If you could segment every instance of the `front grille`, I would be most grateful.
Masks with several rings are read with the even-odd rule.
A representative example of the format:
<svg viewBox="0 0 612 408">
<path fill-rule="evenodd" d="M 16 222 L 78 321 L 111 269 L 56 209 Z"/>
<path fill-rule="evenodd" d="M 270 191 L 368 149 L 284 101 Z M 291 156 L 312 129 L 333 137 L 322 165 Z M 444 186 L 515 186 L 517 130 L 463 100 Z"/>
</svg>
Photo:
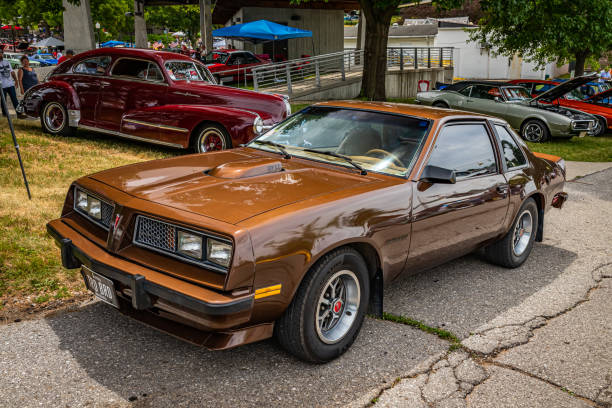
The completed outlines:
<svg viewBox="0 0 612 408">
<path fill-rule="evenodd" d="M 114 209 L 114 207 L 106 202 L 102 201 L 101 208 L 101 220 L 100 222 L 108 229 L 109 229 L 112 221 L 112 217 Z"/>
<path fill-rule="evenodd" d="M 136 223 L 136 234 L 135 241 L 141 244 L 166 251 L 172 252 L 176 252 L 176 227 L 172 225 L 149 218 L 138 216 Z"/>
</svg>

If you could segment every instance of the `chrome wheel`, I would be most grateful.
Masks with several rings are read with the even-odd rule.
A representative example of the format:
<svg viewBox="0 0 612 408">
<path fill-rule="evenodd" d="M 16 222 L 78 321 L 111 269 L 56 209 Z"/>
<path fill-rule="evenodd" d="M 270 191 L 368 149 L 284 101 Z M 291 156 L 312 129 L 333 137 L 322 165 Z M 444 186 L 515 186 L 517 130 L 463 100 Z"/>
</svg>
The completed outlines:
<svg viewBox="0 0 612 408">
<path fill-rule="evenodd" d="M 46 105 L 43 114 L 43 118 L 45 126 L 49 132 L 56 133 L 60 132 L 64 128 L 66 124 L 67 117 L 65 111 L 61 105 L 55 102 L 53 102 Z"/>
<path fill-rule="evenodd" d="M 200 133 L 198 147 L 199 152 L 205 152 L 222 150 L 226 148 L 225 138 L 221 131 L 215 128 L 206 128 Z"/>
<path fill-rule="evenodd" d="M 529 123 L 524 127 L 523 131 L 523 135 L 525 139 L 531 142 L 539 142 L 543 140 L 544 136 L 544 129 L 539 124 L 535 123 Z"/>
<path fill-rule="evenodd" d="M 533 220 L 530 211 L 526 210 L 520 214 L 518 218 L 514 228 L 513 241 L 513 251 L 516 256 L 521 256 L 525 251 L 529 244 L 531 238 L 533 227 Z"/>
<path fill-rule="evenodd" d="M 318 306 L 315 310 L 316 331 L 320 340 L 327 344 L 337 343 L 348 333 L 356 319 L 360 303 L 360 298 L 361 294 L 358 279 L 352 271 L 347 270 L 343 270 L 334 274 L 325 284 L 319 299 Z"/>
</svg>

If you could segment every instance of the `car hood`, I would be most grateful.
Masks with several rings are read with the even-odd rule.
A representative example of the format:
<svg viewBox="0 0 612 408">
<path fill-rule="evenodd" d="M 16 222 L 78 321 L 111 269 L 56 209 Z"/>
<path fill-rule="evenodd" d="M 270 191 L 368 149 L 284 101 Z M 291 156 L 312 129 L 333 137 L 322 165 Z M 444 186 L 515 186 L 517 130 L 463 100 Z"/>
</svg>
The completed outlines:
<svg viewBox="0 0 612 408">
<path fill-rule="evenodd" d="M 278 123 L 287 117 L 287 107 L 282 97 L 277 95 L 241 89 L 227 86 L 210 84 L 203 82 L 199 82 L 175 81 L 173 89 L 177 91 L 182 91 L 199 94 L 207 100 L 209 104 L 217 106 L 223 106 L 246 110 L 259 114 L 266 124 Z"/>
<path fill-rule="evenodd" d="M 130 165 L 112 169 L 91 175 L 89 178 L 113 187 L 138 198 L 234 224 L 271 210 L 318 196 L 378 181 L 375 177 L 354 175 L 345 171 L 334 171 L 318 165 L 309 165 L 295 159 L 285 161 L 259 152 L 253 149 L 245 148 L 219 152 L 185 156 Z"/>
<path fill-rule="evenodd" d="M 537 101 L 546 100 L 552 101 L 557 99 L 561 97 L 574 89 L 579 87 L 587 83 L 592 81 L 597 78 L 597 75 L 588 75 L 584 76 L 576 77 L 570 80 L 563 82 L 547 91 L 542 93 L 536 97 L 531 100 L 533 102 Z"/>
</svg>

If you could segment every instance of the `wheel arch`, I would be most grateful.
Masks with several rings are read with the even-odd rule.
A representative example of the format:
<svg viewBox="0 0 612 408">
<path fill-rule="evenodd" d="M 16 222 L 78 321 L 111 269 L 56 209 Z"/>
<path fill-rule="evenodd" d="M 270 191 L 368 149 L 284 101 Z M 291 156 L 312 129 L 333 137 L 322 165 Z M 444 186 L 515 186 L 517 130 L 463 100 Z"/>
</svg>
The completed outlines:
<svg viewBox="0 0 612 408">
<path fill-rule="evenodd" d="M 542 242 L 543 240 L 544 217 L 545 213 L 545 199 L 544 195 L 540 192 L 537 191 L 526 197 L 526 200 L 530 198 L 534 199 L 535 202 L 538 209 L 538 229 L 535 240 L 538 242 Z"/>
<path fill-rule="evenodd" d="M 368 308 L 368 312 L 377 316 L 382 316 L 383 307 L 384 282 L 381 258 L 380 254 L 376 247 L 370 243 L 363 241 L 353 241 L 342 243 L 336 246 L 330 247 L 317 254 L 301 277 L 300 281 L 296 286 L 296 291 L 308 274 L 312 271 L 319 261 L 332 252 L 344 248 L 351 248 L 358 252 L 363 258 L 368 269 L 370 280 L 370 296 Z"/>
<path fill-rule="evenodd" d="M 224 129 L 227 134 L 229 141 L 230 146 L 227 146 L 228 149 L 234 147 L 232 138 L 230 130 L 221 122 L 209 119 L 203 119 L 195 124 L 192 128 L 189 135 L 188 146 L 192 146 L 201 128 L 207 125 L 215 125 L 220 127 Z"/>
</svg>

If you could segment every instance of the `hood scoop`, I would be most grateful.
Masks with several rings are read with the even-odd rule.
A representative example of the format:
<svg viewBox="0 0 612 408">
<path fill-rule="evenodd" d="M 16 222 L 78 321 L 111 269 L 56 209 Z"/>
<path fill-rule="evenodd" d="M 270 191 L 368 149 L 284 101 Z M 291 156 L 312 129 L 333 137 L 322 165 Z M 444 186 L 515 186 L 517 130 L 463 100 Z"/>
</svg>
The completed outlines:
<svg viewBox="0 0 612 408">
<path fill-rule="evenodd" d="M 259 159 L 252 159 L 235 161 L 222 164 L 206 172 L 210 176 L 226 179 L 239 179 L 259 176 L 283 171 L 281 162 L 277 160 L 268 158 L 261 158 Z"/>
</svg>

